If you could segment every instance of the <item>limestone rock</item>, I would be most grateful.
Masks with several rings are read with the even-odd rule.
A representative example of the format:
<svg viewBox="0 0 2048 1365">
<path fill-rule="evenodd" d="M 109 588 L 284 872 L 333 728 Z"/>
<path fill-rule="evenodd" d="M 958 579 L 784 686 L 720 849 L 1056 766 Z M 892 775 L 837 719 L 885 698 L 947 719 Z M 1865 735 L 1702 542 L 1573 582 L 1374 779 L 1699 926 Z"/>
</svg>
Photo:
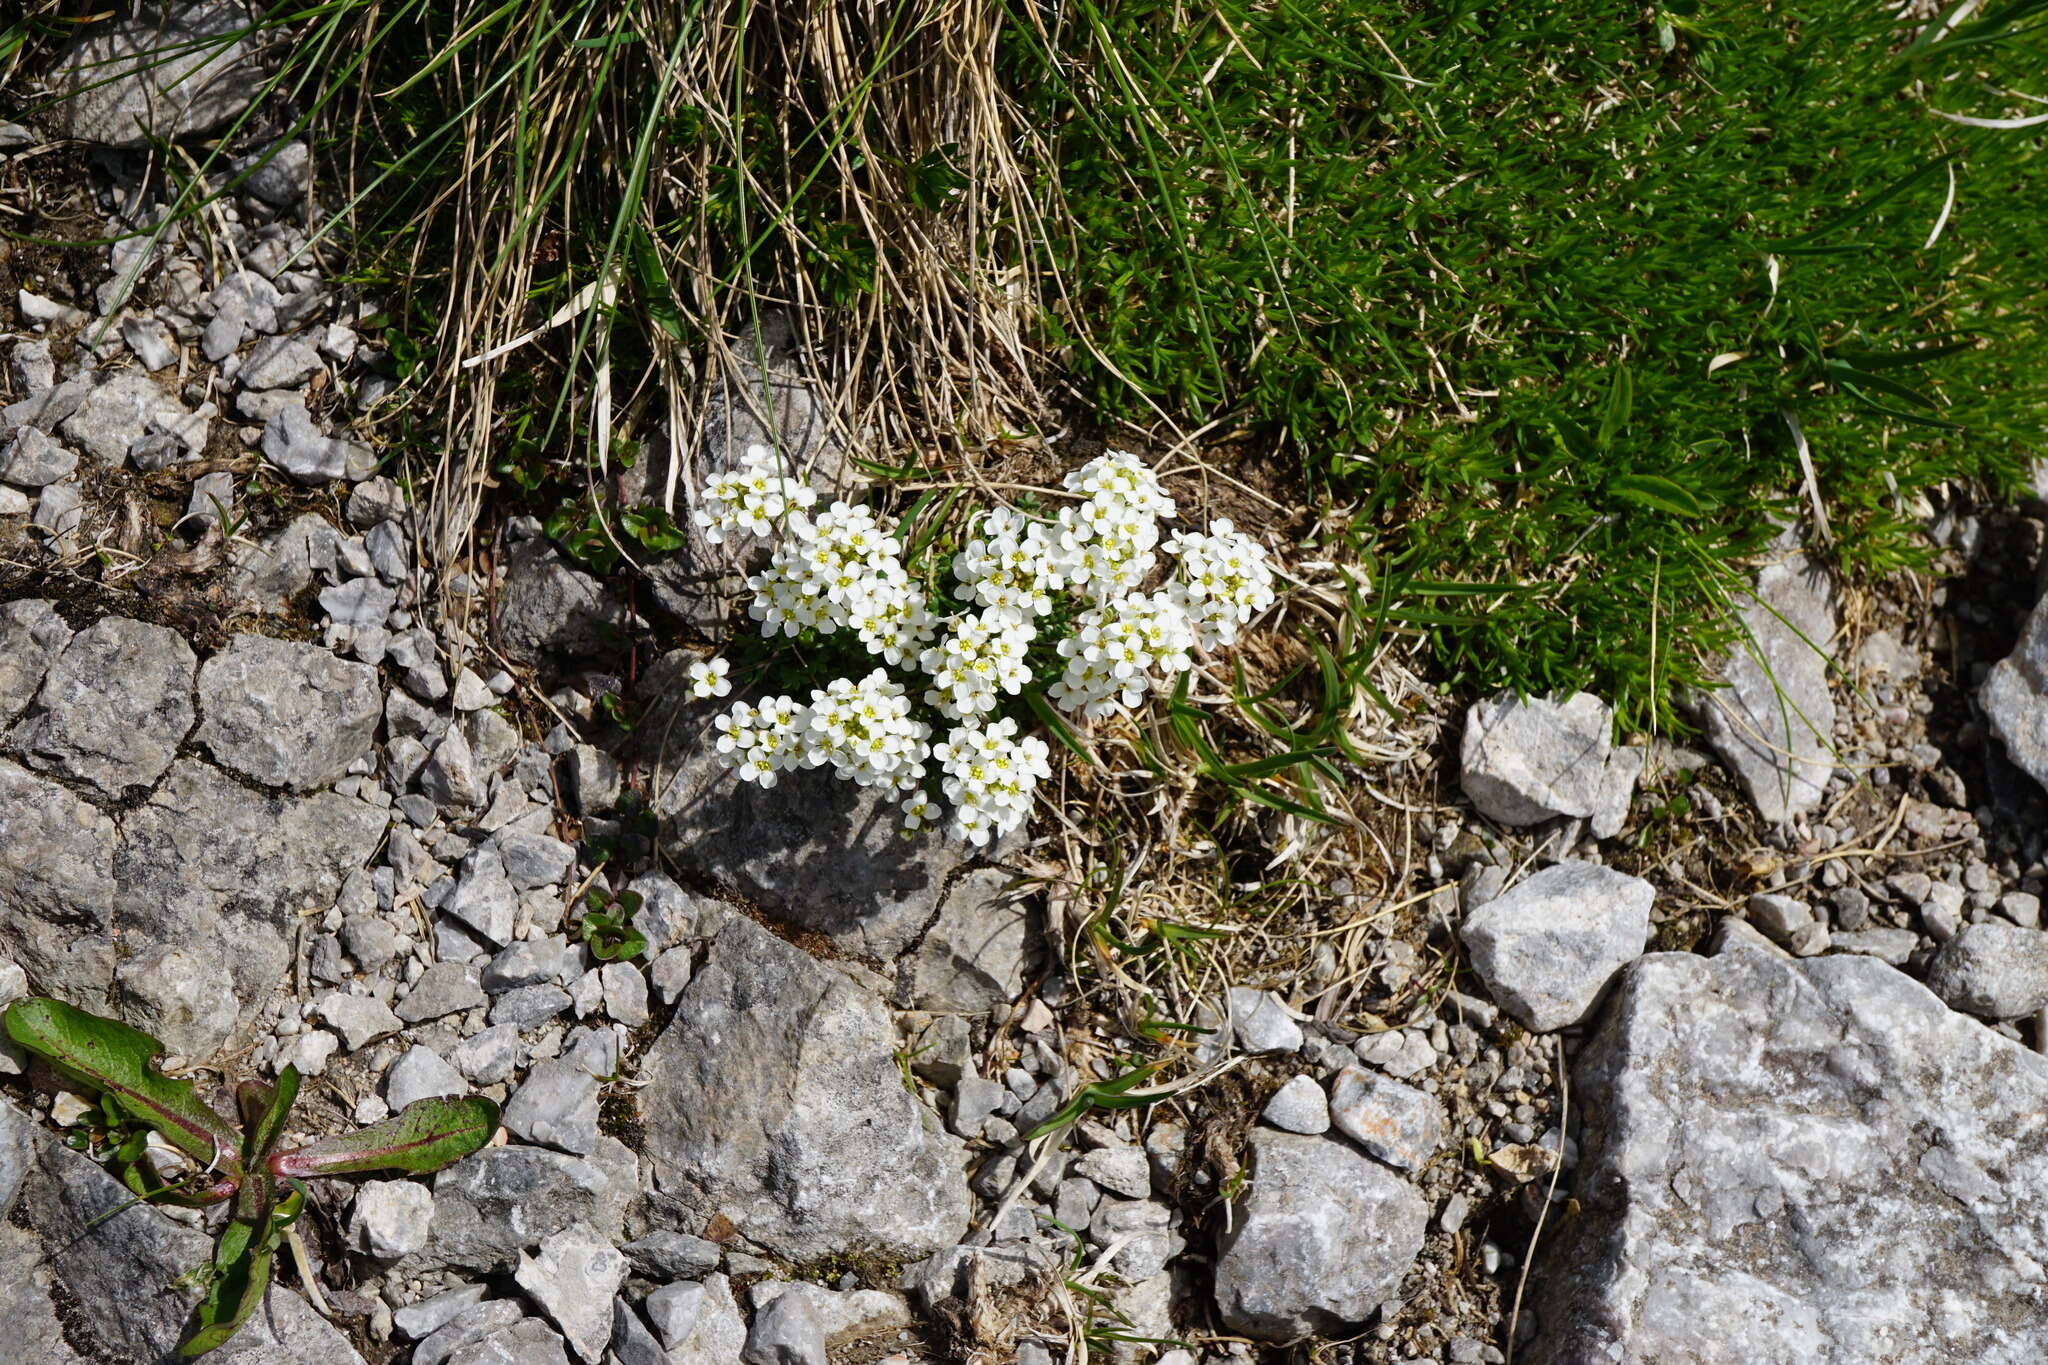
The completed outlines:
<svg viewBox="0 0 2048 1365">
<path fill-rule="evenodd" d="M 2042 1266 L 2048 1263 L 2048 1151 L 2025 1139 L 2048 1104 L 2048 1060 L 1948 1009 L 1921 985 L 1871 957 L 1833 956 L 1797 961 L 1745 950 L 1709 958 L 1660 952 L 1626 972 L 1602 1026 L 1575 1062 L 1571 1095 L 1584 1114 L 1575 1218 L 1563 1220 L 1530 1280 L 1543 1330 L 1526 1358 L 1535 1365 L 1614 1359 L 1693 1365 L 1723 1361 L 1736 1341 L 1744 1359 L 1796 1362 L 1956 1361 L 2008 1365 L 2038 1360 L 2044 1344 Z"/>
<path fill-rule="evenodd" d="M 640 1099 L 649 1158 L 661 1189 L 706 1215 L 723 1211 L 751 1240 L 795 1261 L 865 1249 L 911 1259 L 957 1243 L 967 1224 L 968 1199 L 959 1147 L 905 1088 L 893 1057 L 898 1043 L 883 1008 L 840 975 L 744 918 L 726 925 L 678 1001 L 672 1022 L 645 1058 Z"/>
<path fill-rule="evenodd" d="M 1594 696 L 1577 692 L 1561 702 L 1545 698 L 1523 699 L 1506 692 L 1473 705 L 1468 712 L 1461 750 L 1461 786 L 1481 814 L 1507 825 L 1531 825 L 1560 816 L 1587 817 L 1601 809 L 1613 726 L 1611 709 Z"/>
<path fill-rule="evenodd" d="M 245 6 L 224 0 L 142 6 L 81 31 L 60 56 L 50 79 L 58 99 L 53 108 L 60 135 L 118 147 L 142 147 L 152 137 L 178 139 L 215 132 L 240 115 L 260 93 L 263 77 L 252 61 L 257 45 Z"/>
<path fill-rule="evenodd" d="M 1255 1128 L 1251 1134 L 1251 1182 L 1224 1242 L 1215 1273 L 1216 1296 L 1225 1326 L 1249 1336 L 1283 1344 L 1315 1333 L 1350 1336 L 1396 1288 L 1421 1249 L 1429 1212 L 1427 1204 L 1406 1182 L 1342 1140 Z"/>
<path fill-rule="evenodd" d="M 1545 1033 L 1585 1019 L 1616 972 L 1643 952 L 1650 933 L 1649 912 L 1655 890 L 1646 882 L 1595 864 L 1567 861 L 1540 871 L 1468 915 L 1460 932 L 1473 964 L 1497 1003 L 1531 1030 Z"/>
<path fill-rule="evenodd" d="M 325 648 L 243 634 L 200 667 L 198 683 L 203 721 L 196 736 L 222 764 L 261 783 L 303 792 L 338 781 L 353 762 L 369 752 L 382 711 L 376 671 L 364 664 L 342 661 Z"/>
<path fill-rule="evenodd" d="M 50 667 L 29 713 L 15 726 L 8 743 L 30 767 L 85 783 L 111 799 L 121 797 L 132 787 L 149 787 L 163 775 L 194 722 L 193 682 L 198 662 L 186 642 L 171 630 L 120 617 L 107 617 L 73 636 Z"/>
</svg>

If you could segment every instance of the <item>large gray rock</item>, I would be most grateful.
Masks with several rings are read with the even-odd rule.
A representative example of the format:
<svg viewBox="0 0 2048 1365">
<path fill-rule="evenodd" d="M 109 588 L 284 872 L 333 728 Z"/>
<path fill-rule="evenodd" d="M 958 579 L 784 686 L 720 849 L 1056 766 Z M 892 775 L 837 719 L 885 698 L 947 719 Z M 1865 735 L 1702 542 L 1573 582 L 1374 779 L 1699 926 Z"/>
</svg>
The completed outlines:
<svg viewBox="0 0 2048 1365">
<path fill-rule="evenodd" d="M 626 616 L 622 607 L 594 577 L 568 565 L 548 541 L 535 536 L 512 549 L 497 605 L 497 630 L 503 646 L 512 657 L 529 662 L 594 654 L 613 641 Z"/>
<path fill-rule="evenodd" d="M 2016 1019 L 2035 1014 L 2048 1004 L 2048 931 L 1993 921 L 1965 926 L 1939 950 L 1930 964 L 1926 980 L 1928 988 L 1955 1009 L 1993 1020 Z"/>
<path fill-rule="evenodd" d="M 905 963 L 905 1005 L 920 1008 L 984 1007 L 1013 1001 L 1021 988 L 1028 944 L 1028 910 L 1009 898 L 1014 874 L 984 863 L 974 850 L 934 835 L 903 839 L 897 802 L 819 769 L 790 772 L 768 790 L 736 779 L 716 758 L 711 722 L 724 707 L 710 704 L 660 706 L 636 728 L 643 758 L 663 774 L 654 805 L 663 822 L 664 844 L 692 869 L 732 885 L 774 918 L 829 939 L 840 952 L 890 962 L 918 949 Z M 652 664 L 642 683 L 647 695 L 672 700 L 683 696 L 683 670 L 690 656 L 678 651 Z"/>
<path fill-rule="evenodd" d="M 105 1010 L 114 969 L 115 857 L 119 837 L 111 818 L 54 783 L 0 758 L 0 953 L 23 965 L 38 990 L 55 994 L 83 1008 Z"/>
<path fill-rule="evenodd" d="M 1266 1341 L 1291 1342 L 1312 1334 L 1350 1336 L 1395 1290 L 1421 1250 L 1429 1209 L 1422 1197 L 1402 1179 L 1346 1143 L 1334 1138 L 1255 1129 L 1251 1134 L 1251 1183 L 1235 1215 L 1215 1269 L 1215 1292 L 1222 1319 L 1231 1330 Z"/>
<path fill-rule="evenodd" d="M 1545 698 L 1521 699 L 1508 692 L 1474 704 L 1468 711 L 1461 749 L 1461 788 L 1481 813 L 1505 825 L 1532 825 L 1558 816 L 1589 817 L 1600 809 L 1611 745 L 1612 710 L 1591 694 L 1575 693 L 1561 702 Z"/>
<path fill-rule="evenodd" d="M 381 840 L 389 817 L 374 805 L 326 791 L 302 798 L 256 794 L 203 762 L 181 760 L 145 804 L 122 817 L 123 841 L 115 860 L 122 996 L 140 1024 L 186 1055 L 206 1056 L 227 1039 L 224 1027 L 249 1022 L 257 1007 L 290 982 L 293 946 L 303 911 L 332 907 L 349 873 L 365 865 Z M 187 993 L 209 984 L 231 993 L 238 1006 L 233 1019 L 193 1014 Z M 180 972 L 153 971 L 166 953 L 185 954 Z"/>
<path fill-rule="evenodd" d="M 42 1238 L 39 1262 L 29 1266 L 30 1279 L 60 1290 L 65 1346 L 97 1365 L 170 1359 L 198 1296 L 186 1274 L 211 1258 L 211 1239 L 135 1201 L 126 1188 L 86 1157 L 66 1149 L 5 1101 L 0 1099 L 0 1148 L 27 1155 L 17 1193 L 0 1188 L 0 1216 L 8 1212 Z M 289 1289 L 274 1283 L 264 1304 L 218 1358 L 240 1365 L 363 1365 L 345 1338 Z M 62 1361 L 55 1343 L 24 1337 L 27 1322 L 15 1317 L 7 1325 L 10 1341 L 35 1348 L 33 1354 L 10 1354 L 9 1359 Z"/>
<path fill-rule="evenodd" d="M 673 1021 L 645 1058 L 639 1095 L 649 1158 L 659 1187 L 706 1217 L 722 1212 L 752 1241 L 796 1262 L 864 1249 L 899 1258 L 919 1258 L 960 1241 L 970 1208 L 959 1145 L 904 1086 L 894 1056 L 898 1043 L 883 1007 L 836 973 L 747 919 L 728 923 L 677 1002 Z"/>
<path fill-rule="evenodd" d="M 1754 593 L 1738 614 L 1747 639 L 1732 652 L 1721 671 L 1726 687 L 1703 694 L 1696 704 L 1707 740 L 1730 766 L 1764 819 L 1776 824 L 1817 808 L 1834 766 L 1832 741 L 1835 710 L 1827 679 L 1832 637 L 1836 629 L 1836 597 L 1827 572 L 1799 554 L 1760 571 Z"/>
<path fill-rule="evenodd" d="M 299 792 L 336 782 L 354 761 L 370 751 L 382 710 L 376 670 L 364 664 L 345 661 L 319 646 L 243 634 L 199 668 L 198 687 L 202 722 L 196 736 L 222 764 L 257 781 Z"/>
<path fill-rule="evenodd" d="M 84 395 L 75 411 L 63 421 L 61 431 L 74 447 L 113 467 L 123 464 L 151 437 L 169 437 L 175 447 L 190 455 L 206 446 L 207 417 L 191 412 L 147 374 L 134 370 L 121 370 L 102 375 Z"/>
<path fill-rule="evenodd" d="M 1991 732 L 2003 743 L 2010 759 L 2043 786 L 2048 788 L 2048 596 L 2031 612 L 2014 652 L 1991 669 L 1978 694 Z"/>
<path fill-rule="evenodd" d="M 1495 1001 L 1529 1029 L 1544 1033 L 1578 1023 L 1590 1013 L 1615 973 L 1642 953 L 1648 941 L 1654 888 L 1644 881 L 1592 863 L 1569 861 L 1542 870 L 1470 913 L 1460 932 L 1473 964 Z"/>
<path fill-rule="evenodd" d="M 120 798 L 132 787 L 149 787 L 163 775 L 194 722 L 193 683 L 198 661 L 185 641 L 169 629 L 119 617 L 107 617 L 73 636 L 50 667 L 31 709 L 10 733 L 9 746 L 31 767 L 89 785 L 108 798 Z"/>
<path fill-rule="evenodd" d="M 230 0 L 141 6 L 83 31 L 62 53 L 49 79 L 59 100 L 52 110 L 60 135 L 120 147 L 143 147 L 151 136 L 173 139 L 213 133 L 241 115 L 260 92 L 263 76 L 250 60 L 257 48 L 248 7 Z"/>
<path fill-rule="evenodd" d="M 2034 1139 L 2048 1104 L 2048 1060 L 1953 1012 L 1912 979 L 1869 957 L 1835 956 L 1793 962 L 1766 952 L 1734 951 L 1713 958 L 1655 953 L 1626 973 L 1603 1025 L 1575 1062 L 1571 1095 L 1584 1116 L 1575 1218 L 1560 1220 L 1531 1283 L 1542 1322 L 1531 1365 L 1623 1360 L 1695 1365 L 1728 1360 L 1732 1342 L 1743 1360 L 1880 1365 L 1941 1361 L 2010 1365 L 2039 1360 L 2048 1344 L 2042 1267 L 2048 1263 L 2048 1149 Z"/>
</svg>

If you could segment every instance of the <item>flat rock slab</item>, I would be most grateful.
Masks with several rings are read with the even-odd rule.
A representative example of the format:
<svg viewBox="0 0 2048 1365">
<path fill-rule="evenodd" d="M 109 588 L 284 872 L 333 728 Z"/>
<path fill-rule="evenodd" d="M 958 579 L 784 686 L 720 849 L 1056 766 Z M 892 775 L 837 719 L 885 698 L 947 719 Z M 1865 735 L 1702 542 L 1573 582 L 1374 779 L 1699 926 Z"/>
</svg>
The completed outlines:
<svg viewBox="0 0 2048 1365">
<path fill-rule="evenodd" d="M 204 663 L 197 678 L 202 722 L 196 736 L 222 764 L 262 784 L 306 792 L 340 779 L 353 762 L 369 752 L 383 708 L 375 668 L 344 660 L 316 645 L 243 634 Z"/>
<path fill-rule="evenodd" d="M 1530 1365 L 1619 1360 L 1694 1365 L 1730 1360 L 1873 1365 L 1944 1361 L 2007 1365 L 2039 1361 L 2048 1351 L 2048 1161 L 2042 1115 L 2048 1111 L 2048 1061 L 1949 1008 L 1909 977 L 1872 958 L 1844 955 L 1797 961 L 1736 949 L 1712 958 L 1654 953 L 1625 973 L 1604 1025 L 1574 1063 L 1572 1097 L 1584 1107 L 1577 1219 L 1564 1220 L 1532 1279 L 1542 1326 Z"/>
<path fill-rule="evenodd" d="M 640 1099 L 648 1158 L 660 1187 L 706 1217 L 723 1212 L 750 1240 L 796 1262 L 863 1250 L 912 1260 L 956 1244 L 965 1232 L 970 1207 L 960 1146 L 904 1087 L 894 1054 L 899 1044 L 884 1008 L 843 976 L 747 919 L 725 926 L 676 1004 L 673 1021 L 645 1058 Z"/>
<path fill-rule="evenodd" d="M 1759 572 L 1754 594 L 1738 613 L 1749 638 L 1733 651 L 1723 667 L 1724 688 L 1703 694 L 1697 705 L 1708 742 L 1731 768 L 1762 816 L 1774 825 L 1818 808 L 1834 765 L 1832 741 L 1835 710 L 1827 679 L 1830 644 L 1836 629 L 1836 595 L 1826 571 L 1799 554 Z"/>
<path fill-rule="evenodd" d="M 262 88 L 262 74 L 246 64 L 257 48 L 246 8 L 223 0 L 168 6 L 168 13 L 149 5 L 84 30 L 66 49 L 51 76 L 58 97 L 52 111 L 63 136 L 120 147 L 144 147 L 151 136 L 174 139 L 215 131 L 244 111 Z"/>
<path fill-rule="evenodd" d="M 211 1239 L 135 1202 L 129 1191 L 85 1156 L 69 1151 L 9 1102 L 0 1099 L 0 1150 L 16 1155 L 0 1174 L 0 1214 L 28 1227 L 41 1238 L 32 1260 L 20 1242 L 4 1243 L 34 1285 L 62 1290 L 66 1347 L 90 1362 L 155 1361 L 171 1358 L 198 1294 L 176 1282 L 211 1257 Z M 274 1284 L 259 1310 L 219 1357 L 242 1365 L 362 1365 L 361 1358 L 344 1337 L 290 1289 Z M 21 1335 L 43 1311 L 31 1298 L 25 1318 L 9 1318 L 10 1342 L 36 1345 L 33 1356 L 7 1355 L 8 1359 L 64 1361 L 56 1343 L 27 1340 Z M 11 1293 L 28 1289 L 10 1277 Z"/>
<path fill-rule="evenodd" d="M 8 745 L 31 768 L 87 785 L 107 798 L 120 798 L 134 787 L 150 787 L 166 770 L 195 720 L 193 688 L 198 659 L 174 631 L 126 618 L 107 617 L 73 636 L 49 668 L 33 704 L 9 736 Z"/>
</svg>

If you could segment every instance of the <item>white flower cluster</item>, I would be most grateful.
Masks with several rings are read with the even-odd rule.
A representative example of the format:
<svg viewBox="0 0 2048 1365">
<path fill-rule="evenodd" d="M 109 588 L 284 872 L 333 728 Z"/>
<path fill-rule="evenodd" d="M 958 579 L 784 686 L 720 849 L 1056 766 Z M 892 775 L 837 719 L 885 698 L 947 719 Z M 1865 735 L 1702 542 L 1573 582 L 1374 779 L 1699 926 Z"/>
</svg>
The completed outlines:
<svg viewBox="0 0 2048 1365">
<path fill-rule="evenodd" d="M 1187 617 L 1197 644 L 1206 651 L 1234 644 L 1242 626 L 1273 605 L 1276 599 L 1272 571 L 1262 548 L 1227 519 L 1212 521 L 1209 533 L 1183 532 L 1166 541 L 1165 549 L 1179 560 L 1179 572 L 1171 590 Z"/>
<path fill-rule="evenodd" d="M 1003 718 L 987 725 L 963 725 L 952 730 L 947 740 L 932 749 L 945 774 L 941 789 L 954 806 L 953 826 L 957 835 L 978 846 L 986 844 L 993 835 L 1013 828 L 1027 817 L 1037 782 L 1050 776 L 1048 745 L 1036 736 L 1018 737 L 1016 721 Z"/>
<path fill-rule="evenodd" d="M 719 544 L 732 532 L 768 535 L 785 516 L 794 513 L 798 518 L 816 502 L 817 494 L 804 480 L 783 476 L 775 454 L 768 446 L 755 444 L 744 450 L 740 470 L 712 474 L 704 485 L 692 518 L 710 544 Z"/>
<path fill-rule="evenodd" d="M 992 712 L 1031 683 L 1030 651 L 1047 616 L 1074 607 L 1073 633 L 1057 645 L 1065 669 L 1045 693 L 1061 709 L 1096 719 L 1139 704 L 1191 667 L 1190 653 L 1234 643 L 1241 627 L 1275 601 L 1272 572 L 1263 550 L 1227 520 L 1165 541 L 1178 570 L 1162 588 L 1142 591 L 1157 564 L 1161 519 L 1175 516 L 1175 504 L 1137 456 L 1111 451 L 1065 476 L 1066 489 L 1083 497 L 1050 520 L 1003 507 L 984 513 L 951 564 L 963 612 L 935 615 L 929 590 L 905 568 L 901 540 L 866 507 L 838 501 L 814 516 L 815 492 L 777 474 L 770 452 L 753 446 L 737 474 L 715 476 L 704 488 L 695 519 L 714 542 L 730 531 L 784 531 L 767 568 L 750 578 L 750 612 L 766 637 L 852 632 L 881 664 L 858 682 L 843 678 L 813 692 L 807 707 L 786 696 L 735 705 L 718 722 L 717 752 L 742 779 L 768 786 L 794 768 L 830 766 L 840 778 L 898 793 L 906 830 L 939 822 L 943 813 L 927 787 L 927 762 L 936 761 L 954 836 L 980 845 L 1016 827 L 1028 816 L 1036 784 L 1050 774 L 1047 744 Z M 688 689 L 700 700 L 731 692 L 725 659 L 692 664 Z M 953 725 L 937 744 L 930 725 L 913 716 L 913 696 Z M 922 694 L 888 670 L 917 670 L 926 676 Z"/>
</svg>

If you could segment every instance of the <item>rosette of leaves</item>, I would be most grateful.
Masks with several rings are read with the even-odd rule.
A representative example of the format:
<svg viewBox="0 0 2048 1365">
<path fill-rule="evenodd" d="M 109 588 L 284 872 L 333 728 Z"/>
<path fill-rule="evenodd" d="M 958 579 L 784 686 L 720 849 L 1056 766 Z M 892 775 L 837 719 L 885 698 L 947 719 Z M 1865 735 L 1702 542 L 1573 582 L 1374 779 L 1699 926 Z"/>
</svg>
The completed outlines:
<svg viewBox="0 0 2048 1365">
<path fill-rule="evenodd" d="M 595 887 L 585 896 L 585 912 L 580 921 L 580 935 L 594 957 L 603 962 L 632 960 L 647 949 L 647 939 L 632 923 L 643 902 L 640 893 L 625 890 L 612 896 Z"/>
<path fill-rule="evenodd" d="M 499 1126 L 499 1106 L 484 1097 L 422 1099 L 378 1124 L 292 1149 L 279 1146 L 302 1079 L 294 1066 L 286 1066 L 274 1084 L 245 1080 L 235 1090 L 236 1122 L 226 1118 L 200 1098 L 192 1082 L 163 1074 L 154 1063 L 165 1049 L 147 1033 L 49 998 L 20 999 L 5 1011 L 7 1035 L 67 1079 L 98 1095 L 101 1120 L 115 1136 L 111 1165 L 137 1199 L 199 1207 L 230 1204 L 211 1262 L 199 1272 L 205 1290 L 179 1354 L 189 1359 L 212 1351 L 232 1338 L 263 1299 L 277 1251 L 306 1203 L 305 1179 L 379 1172 L 426 1174 L 440 1170 L 486 1144 Z M 163 1184 L 145 1158 L 150 1130 L 191 1160 L 196 1174 Z"/>
</svg>

